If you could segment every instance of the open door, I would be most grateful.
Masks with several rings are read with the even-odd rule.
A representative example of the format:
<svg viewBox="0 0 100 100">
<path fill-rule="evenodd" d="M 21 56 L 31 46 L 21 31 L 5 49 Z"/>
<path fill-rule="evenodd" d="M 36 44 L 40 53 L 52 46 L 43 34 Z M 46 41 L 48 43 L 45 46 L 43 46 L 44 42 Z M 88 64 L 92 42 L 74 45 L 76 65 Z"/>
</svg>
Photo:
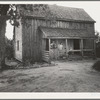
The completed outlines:
<svg viewBox="0 0 100 100">
<path fill-rule="evenodd" d="M 80 48 L 80 40 L 79 39 L 75 39 L 73 40 L 74 50 L 79 50 Z"/>
</svg>

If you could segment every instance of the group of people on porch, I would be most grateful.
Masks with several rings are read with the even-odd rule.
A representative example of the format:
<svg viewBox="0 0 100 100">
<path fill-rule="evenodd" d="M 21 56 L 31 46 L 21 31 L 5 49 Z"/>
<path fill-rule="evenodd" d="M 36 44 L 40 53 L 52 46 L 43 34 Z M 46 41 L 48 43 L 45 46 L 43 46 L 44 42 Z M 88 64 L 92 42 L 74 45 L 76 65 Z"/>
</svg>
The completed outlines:
<svg viewBox="0 0 100 100">
<path fill-rule="evenodd" d="M 59 54 L 59 57 L 62 57 L 64 53 L 64 48 L 65 50 L 63 43 L 61 41 L 58 45 L 54 42 L 56 41 L 52 41 L 52 43 L 50 45 L 50 50 L 52 57 L 52 58 L 57 59 L 57 56 L 55 55 Z"/>
</svg>

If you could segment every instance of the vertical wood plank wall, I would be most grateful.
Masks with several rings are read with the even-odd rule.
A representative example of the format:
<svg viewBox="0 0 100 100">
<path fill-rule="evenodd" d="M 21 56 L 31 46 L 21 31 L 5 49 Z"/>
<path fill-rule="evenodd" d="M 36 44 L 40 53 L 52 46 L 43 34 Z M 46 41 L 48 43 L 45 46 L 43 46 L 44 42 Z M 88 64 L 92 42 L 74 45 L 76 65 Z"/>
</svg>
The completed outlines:
<svg viewBox="0 0 100 100">
<path fill-rule="evenodd" d="M 42 51 L 41 50 L 42 48 L 41 43 L 42 45 L 41 39 L 42 39 L 40 30 L 38 34 L 37 31 L 38 33 L 38 28 L 39 26 L 50 27 L 54 27 L 52 28 L 56 27 L 61 28 L 76 29 L 84 29 L 88 30 L 88 34 L 94 34 L 94 23 L 87 23 L 89 22 L 85 23 L 80 22 L 78 23 L 79 22 L 74 22 L 60 21 L 56 21 L 56 23 L 55 24 L 51 24 L 50 21 L 46 22 L 45 20 L 41 19 L 27 18 L 28 19 L 24 19 L 30 24 L 27 28 L 27 25 L 23 24 L 23 56 L 24 60 L 28 59 L 34 61 L 40 61 L 41 59 L 41 55 Z"/>
</svg>

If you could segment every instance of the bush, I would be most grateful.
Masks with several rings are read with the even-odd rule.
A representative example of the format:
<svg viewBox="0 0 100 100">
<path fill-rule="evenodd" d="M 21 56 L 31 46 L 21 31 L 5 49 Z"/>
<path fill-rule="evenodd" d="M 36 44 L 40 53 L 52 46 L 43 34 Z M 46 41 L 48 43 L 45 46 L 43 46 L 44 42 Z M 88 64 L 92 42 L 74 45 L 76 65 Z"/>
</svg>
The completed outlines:
<svg viewBox="0 0 100 100">
<path fill-rule="evenodd" d="M 94 69 L 98 71 L 100 71 L 100 61 L 97 61 L 97 63 L 96 61 L 92 67 Z"/>
</svg>

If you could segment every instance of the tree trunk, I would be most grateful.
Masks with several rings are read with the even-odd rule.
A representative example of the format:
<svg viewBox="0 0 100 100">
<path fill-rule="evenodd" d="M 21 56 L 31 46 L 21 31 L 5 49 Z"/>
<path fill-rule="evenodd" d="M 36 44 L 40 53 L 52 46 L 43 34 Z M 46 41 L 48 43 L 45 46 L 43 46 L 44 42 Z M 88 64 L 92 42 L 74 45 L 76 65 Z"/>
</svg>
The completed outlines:
<svg viewBox="0 0 100 100">
<path fill-rule="evenodd" d="M 2 16 L 1 18 L 0 16 L 0 69 L 5 67 L 5 37 L 6 23 L 6 18 Z"/>
</svg>

